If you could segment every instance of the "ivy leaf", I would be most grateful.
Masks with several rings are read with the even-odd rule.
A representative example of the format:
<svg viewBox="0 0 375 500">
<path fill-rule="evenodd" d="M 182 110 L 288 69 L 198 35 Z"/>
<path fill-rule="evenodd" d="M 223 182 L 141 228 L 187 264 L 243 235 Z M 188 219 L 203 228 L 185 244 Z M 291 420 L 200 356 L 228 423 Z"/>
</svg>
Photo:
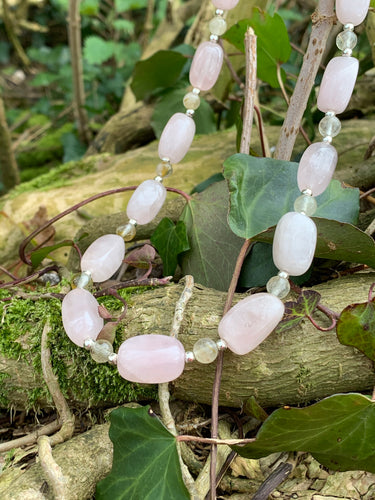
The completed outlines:
<svg viewBox="0 0 375 500">
<path fill-rule="evenodd" d="M 337 324 L 337 335 L 340 342 L 345 345 L 353 346 L 365 354 L 370 360 L 375 361 L 375 301 L 374 300 L 364 303 L 351 304 L 343 310 Z"/>
<path fill-rule="evenodd" d="M 265 411 L 259 404 L 256 400 L 254 396 L 251 396 L 250 398 L 246 400 L 243 406 L 243 410 L 245 414 L 249 415 L 261 421 L 265 421 L 268 417 L 268 415 Z"/>
<path fill-rule="evenodd" d="M 175 438 L 150 411 L 149 407 L 131 408 L 122 407 L 111 412 L 111 423 L 109 435 L 114 445 L 113 464 L 110 474 L 97 485 L 96 500 L 156 500 L 169 500 L 174 499 L 189 500 L 190 496 L 183 482 L 179 462 Z"/>
<path fill-rule="evenodd" d="M 244 37 L 248 27 L 252 27 L 257 35 L 257 54 L 258 62 L 257 73 L 259 78 L 268 83 L 275 88 L 280 87 L 277 77 L 277 69 L 278 65 L 288 61 L 291 53 L 291 49 L 287 29 L 281 16 L 276 13 L 273 16 L 254 7 L 252 18 L 240 21 L 229 29 L 222 37 L 244 53 Z M 285 73 L 282 68 L 282 78 L 285 79 Z"/>
<path fill-rule="evenodd" d="M 151 245 L 145 244 L 141 248 L 137 248 L 132 251 L 125 257 L 124 262 L 137 268 L 148 269 L 150 265 L 155 258 L 156 254 L 155 249 Z"/>
<path fill-rule="evenodd" d="M 193 275 L 196 281 L 205 286 L 220 290 L 227 290 L 231 280 L 238 254 L 243 244 L 243 240 L 235 235 L 230 229 L 227 222 L 228 202 L 228 190 L 225 182 L 218 182 L 213 184 L 201 193 L 197 194 L 186 206 L 180 218 L 185 222 L 191 249 L 181 257 L 181 265 L 183 273 Z"/>
<path fill-rule="evenodd" d="M 138 100 L 142 100 L 161 88 L 172 87 L 177 81 L 186 62 L 186 58 L 181 54 L 172 50 L 161 50 L 156 53 L 146 60 L 138 61 L 135 66 L 131 86 L 133 92 Z"/>
<path fill-rule="evenodd" d="M 32 263 L 32 267 L 35 268 L 52 252 L 57 249 L 67 246 L 73 246 L 73 241 L 71 240 L 65 240 L 55 245 L 47 246 L 43 247 L 36 250 L 31 253 L 30 258 Z"/>
<path fill-rule="evenodd" d="M 90 36 L 85 38 L 84 45 L 83 55 L 85 60 L 90 64 L 97 64 L 99 65 L 110 59 L 114 53 L 114 46 L 112 41 L 107 41 L 97 36 Z"/>
<path fill-rule="evenodd" d="M 176 269 L 178 262 L 178 255 L 189 250 L 190 248 L 189 241 L 187 236 L 185 223 L 182 221 L 178 221 L 176 226 L 173 221 L 167 217 L 164 217 L 160 222 L 156 228 L 151 238 L 151 242 L 155 247 L 163 260 L 164 270 L 164 275 L 169 276 L 173 275 Z"/>
<path fill-rule="evenodd" d="M 375 472 L 375 403 L 365 396 L 353 393 L 347 394 L 334 395 L 306 408 L 292 408 L 286 407 L 275 411 L 265 422 L 257 434 L 255 442 L 242 446 L 231 446 L 234 450 L 242 456 L 248 458 L 259 458 L 275 452 L 299 451 L 310 452 L 322 465 L 335 470 L 364 470 L 370 472 Z"/>
<path fill-rule="evenodd" d="M 283 318 L 275 330 L 277 333 L 281 333 L 299 324 L 306 316 L 310 316 L 313 312 L 320 301 L 321 296 L 318 292 L 311 290 L 302 290 L 297 300 L 298 301 L 289 301 L 285 302 L 285 312 Z"/>
</svg>

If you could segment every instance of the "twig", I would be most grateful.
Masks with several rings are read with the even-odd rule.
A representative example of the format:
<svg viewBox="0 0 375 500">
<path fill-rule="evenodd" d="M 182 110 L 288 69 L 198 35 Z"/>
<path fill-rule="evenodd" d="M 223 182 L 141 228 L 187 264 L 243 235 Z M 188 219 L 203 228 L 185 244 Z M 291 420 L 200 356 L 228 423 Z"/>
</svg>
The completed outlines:
<svg viewBox="0 0 375 500">
<path fill-rule="evenodd" d="M 49 438 L 46 436 L 41 436 L 38 441 L 38 453 L 39 459 L 47 480 L 52 489 L 55 500 L 64 500 L 68 498 L 66 489 L 67 481 L 62 472 L 61 469 L 55 461 L 52 455 L 52 450 Z"/>
<path fill-rule="evenodd" d="M 23 446 L 27 446 L 36 443 L 40 436 L 52 434 L 56 432 L 61 426 L 61 423 L 58 419 L 48 424 L 35 431 L 28 434 L 22 437 L 6 442 L 0 444 L 0 453 L 6 452 L 12 449 L 19 448 Z"/>
<path fill-rule="evenodd" d="M 253 122 L 254 106 L 257 81 L 257 38 L 253 30 L 250 26 L 245 35 L 245 49 L 246 71 L 246 79 L 244 99 L 243 124 L 240 149 L 242 153 L 249 154 L 251 139 L 251 134 Z"/>
<path fill-rule="evenodd" d="M 294 145 L 299 129 L 300 124 L 314 83 L 317 72 L 320 66 L 323 52 L 329 34 L 336 17 L 334 11 L 334 0 L 319 0 L 318 6 L 312 17 L 313 22 L 311 34 L 308 47 L 305 55 L 300 73 L 296 83 L 295 89 L 291 97 L 289 106 L 276 149 L 275 158 L 283 160 L 290 160 Z"/>
<path fill-rule="evenodd" d="M 1 272 L 5 274 L 14 280 L 17 280 L 18 278 L 5 268 L 6 267 L 0 266 L 0 272 Z"/>
<path fill-rule="evenodd" d="M 270 475 L 261 486 L 258 490 L 253 497 L 253 500 L 267 500 L 269 496 L 289 475 L 293 469 L 293 465 L 287 462 L 279 465 Z"/>
<path fill-rule="evenodd" d="M 364 156 L 364 160 L 366 160 L 370 158 L 373 154 L 375 150 L 375 135 L 371 140 L 367 150 Z"/>
<path fill-rule="evenodd" d="M 178 442 L 185 442 L 191 441 L 210 444 L 223 445 L 231 446 L 236 445 L 243 445 L 248 444 L 254 442 L 257 438 L 241 439 L 221 439 L 205 438 L 197 436 L 189 435 L 183 435 L 175 437 Z"/>
<path fill-rule="evenodd" d="M 51 265 L 53 266 L 49 266 L 26 277 L 17 279 L 12 282 L 10 282 L 4 283 L 0 285 L 0 288 L 4 289 L 11 288 L 18 285 L 22 284 L 23 285 L 31 282 L 37 279 L 44 274 L 51 271 L 57 271 L 58 269 L 59 268 L 55 265 Z"/>
</svg>

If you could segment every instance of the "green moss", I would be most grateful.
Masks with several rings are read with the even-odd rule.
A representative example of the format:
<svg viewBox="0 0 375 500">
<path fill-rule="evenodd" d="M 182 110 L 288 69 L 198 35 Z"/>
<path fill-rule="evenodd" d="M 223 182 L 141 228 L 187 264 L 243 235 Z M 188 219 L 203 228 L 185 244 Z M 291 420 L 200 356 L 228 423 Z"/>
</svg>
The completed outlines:
<svg viewBox="0 0 375 500">
<path fill-rule="evenodd" d="M 87 406 L 114 403 L 119 404 L 129 401 L 143 399 L 155 399 L 157 390 L 153 387 L 140 386 L 128 382 L 121 378 L 115 367 L 105 364 L 98 364 L 91 359 L 89 352 L 77 346 L 71 342 L 63 330 L 61 318 L 61 302 L 57 299 L 46 299 L 34 300 L 14 298 L 9 302 L 0 302 L 0 316 L 3 320 L 2 333 L 0 340 L 0 353 L 6 357 L 11 358 L 23 359 L 32 364 L 35 373 L 41 378 L 40 340 L 45 321 L 49 319 L 52 329 L 49 340 L 52 365 L 63 393 L 68 399 L 83 402 Z M 40 398 L 51 400 L 47 387 L 43 385 L 32 390 L 17 388 L 26 392 L 28 397 L 29 407 L 35 407 Z M 99 300 L 108 310 L 113 311 L 121 309 L 124 305 L 113 297 L 104 297 Z M 121 290 L 120 295 L 130 301 L 132 293 L 140 293 L 139 289 L 134 289 Z M 116 331 L 115 351 L 122 341 L 122 329 L 120 325 Z M 58 293 L 58 287 L 54 287 L 49 290 Z M 44 288 L 38 291 L 45 293 L 46 289 Z M 33 295 L 38 292 L 33 291 Z"/>
</svg>

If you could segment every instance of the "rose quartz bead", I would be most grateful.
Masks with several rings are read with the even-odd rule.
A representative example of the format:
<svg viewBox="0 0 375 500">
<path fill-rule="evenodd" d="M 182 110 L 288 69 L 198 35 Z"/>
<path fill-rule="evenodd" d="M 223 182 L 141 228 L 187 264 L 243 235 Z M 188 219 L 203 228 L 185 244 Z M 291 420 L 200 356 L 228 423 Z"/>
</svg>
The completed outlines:
<svg viewBox="0 0 375 500">
<path fill-rule="evenodd" d="M 318 108 L 323 112 L 332 111 L 337 114 L 341 113 L 346 109 L 352 94 L 358 73 L 359 63 L 357 58 L 342 56 L 331 59 L 326 68 L 324 73 L 319 92 L 317 103 Z"/>
<path fill-rule="evenodd" d="M 239 0 L 212 0 L 213 5 L 217 8 L 220 9 L 224 10 L 228 10 L 232 9 L 238 4 Z"/>
<path fill-rule="evenodd" d="M 134 219 L 139 224 L 146 224 L 152 220 L 157 215 L 165 200 L 166 196 L 166 191 L 165 187 L 155 180 L 147 180 L 140 184 L 131 197 L 127 206 L 127 215 L 129 219 Z"/>
<path fill-rule="evenodd" d="M 237 354 L 242 355 L 246 354 L 256 348 L 274 329 L 280 321 L 284 313 L 284 306 L 280 299 L 267 293 L 258 293 L 242 300 L 238 303 L 225 314 L 219 324 L 218 330 L 220 336 L 226 343 L 230 350 Z"/>
<path fill-rule="evenodd" d="M 77 288 L 67 293 L 62 302 L 62 319 L 64 328 L 70 340 L 80 347 L 83 347 L 85 339 L 90 338 L 95 340 L 103 327 L 105 321 L 100 316 L 98 312 L 98 302 L 92 294 L 86 290 L 81 288 Z"/>
<path fill-rule="evenodd" d="M 81 261 L 81 268 L 82 272 L 87 271 L 91 271 L 91 277 L 94 282 L 101 282 L 109 279 L 117 270 L 120 266 L 124 257 L 125 251 L 125 244 L 122 237 L 114 234 L 108 234 L 98 238 L 89 246 L 83 255 Z"/>
<path fill-rule="evenodd" d="M 180 341 L 173 337 L 162 335 L 141 335 L 127 339 L 119 348 L 117 360 L 117 367 L 120 374 L 124 379 L 132 382 L 153 384 L 160 383 L 169 382 L 179 377 L 183 371 L 185 363 L 185 353 L 184 348 Z"/>
<path fill-rule="evenodd" d="M 293 276 L 299 276 L 306 272 L 309 268 L 313 260 L 317 238 L 317 231 L 315 223 L 308 216 L 295 212 L 289 212 L 282 217 L 277 224 L 273 242 L 273 259 L 277 268 Z"/>
<path fill-rule="evenodd" d="M 359 25 L 365 18 L 367 14 L 370 4 L 370 0 L 336 0 L 336 14 L 340 22 L 343 24 L 351 23 L 355 26 Z"/>
<path fill-rule="evenodd" d="M 336 149 L 331 145 L 323 142 L 319 142 L 310 145 L 305 151 L 300 161 L 297 176 L 297 180 L 300 191 L 307 189 L 311 190 L 313 196 L 317 196 L 325 191 L 329 184 L 337 164 L 338 156 Z"/>
<path fill-rule="evenodd" d="M 158 154 L 161 159 L 168 158 L 171 164 L 175 164 L 180 162 L 184 158 L 190 147 L 194 137 L 196 128 L 194 120 L 186 114 L 180 113 L 176 113 L 170 118 L 165 127 L 160 138 L 158 149 Z"/>
<path fill-rule="evenodd" d="M 206 91 L 212 88 L 216 82 L 222 66 L 223 60 L 223 50 L 219 44 L 212 42 L 203 42 L 198 47 L 193 58 L 189 74 L 190 82 L 192 86 L 201 90 Z"/>
</svg>

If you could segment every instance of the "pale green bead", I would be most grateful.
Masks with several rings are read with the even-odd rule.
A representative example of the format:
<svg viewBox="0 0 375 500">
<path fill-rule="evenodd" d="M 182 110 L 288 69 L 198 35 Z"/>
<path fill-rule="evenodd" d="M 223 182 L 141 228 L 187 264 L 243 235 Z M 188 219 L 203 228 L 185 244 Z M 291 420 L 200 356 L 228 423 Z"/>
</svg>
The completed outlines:
<svg viewBox="0 0 375 500">
<path fill-rule="evenodd" d="M 357 38 L 356 34 L 352 31 L 348 30 L 346 30 L 340 33 L 339 33 L 336 39 L 336 44 L 339 49 L 343 51 L 347 50 L 345 49 L 350 49 L 350 50 L 354 49 L 357 44 Z"/>
<path fill-rule="evenodd" d="M 303 194 L 295 200 L 294 205 L 294 210 L 297 212 L 302 213 L 308 216 L 311 216 L 316 212 L 317 208 L 317 203 L 315 198 L 311 196 L 304 194 Z"/>
<path fill-rule="evenodd" d="M 112 354 L 113 354 L 113 347 L 111 343 L 106 340 L 102 339 L 98 339 L 91 348 L 90 351 L 91 356 L 94 361 L 98 363 L 105 363 L 108 361 L 108 357 Z"/>
<path fill-rule="evenodd" d="M 128 223 L 126 225 L 120 226 L 116 229 L 116 234 L 122 237 L 126 243 L 127 242 L 130 241 L 135 237 L 136 233 L 136 229 L 134 224 Z"/>
<path fill-rule="evenodd" d="M 191 110 L 197 110 L 200 105 L 200 98 L 197 94 L 192 92 L 188 92 L 184 97 L 183 99 L 183 103 L 186 109 Z"/>
<path fill-rule="evenodd" d="M 269 293 L 281 299 L 286 297 L 289 294 L 290 290 L 290 285 L 288 279 L 284 278 L 280 276 L 274 276 L 268 281 L 266 286 L 268 293 Z"/>
<path fill-rule="evenodd" d="M 172 166 L 169 161 L 165 161 L 160 163 L 159 163 L 156 168 L 156 172 L 157 176 L 159 176 L 163 178 L 165 178 L 169 176 L 173 173 L 173 169 Z"/>
<path fill-rule="evenodd" d="M 196 361 L 203 364 L 208 364 L 212 362 L 217 358 L 218 354 L 218 348 L 216 342 L 209 338 L 202 338 L 195 343 L 193 347 L 193 351 Z"/>
<path fill-rule="evenodd" d="M 220 16 L 214 16 L 209 23 L 209 29 L 212 35 L 220 36 L 226 32 L 227 28 L 227 24 L 224 18 Z"/>
<path fill-rule="evenodd" d="M 320 122 L 319 125 L 319 130 L 320 134 L 324 137 L 328 136 L 333 137 L 337 136 L 340 133 L 341 129 L 341 123 L 339 119 L 334 115 L 327 114 Z"/>
</svg>

